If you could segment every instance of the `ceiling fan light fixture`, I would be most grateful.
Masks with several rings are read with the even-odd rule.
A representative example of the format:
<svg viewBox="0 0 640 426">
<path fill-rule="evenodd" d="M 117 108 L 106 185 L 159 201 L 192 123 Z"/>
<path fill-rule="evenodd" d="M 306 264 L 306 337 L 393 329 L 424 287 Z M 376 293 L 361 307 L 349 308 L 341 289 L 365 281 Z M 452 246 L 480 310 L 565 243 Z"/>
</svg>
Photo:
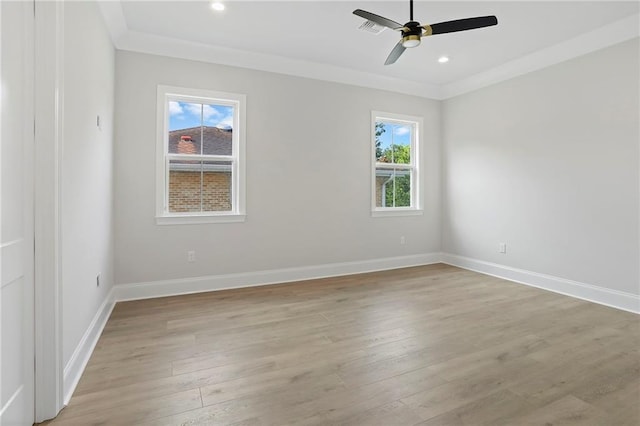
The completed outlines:
<svg viewBox="0 0 640 426">
<path fill-rule="evenodd" d="M 406 48 L 411 48 L 416 47 L 420 44 L 421 40 L 421 39 L 420 35 L 407 35 L 402 38 L 402 46 Z"/>
</svg>

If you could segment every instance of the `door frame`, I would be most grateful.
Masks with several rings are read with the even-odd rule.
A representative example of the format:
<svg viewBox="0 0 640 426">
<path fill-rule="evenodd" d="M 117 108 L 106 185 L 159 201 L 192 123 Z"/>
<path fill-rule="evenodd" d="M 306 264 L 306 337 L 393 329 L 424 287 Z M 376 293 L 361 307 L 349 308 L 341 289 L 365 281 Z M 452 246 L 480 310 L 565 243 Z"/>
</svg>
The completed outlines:
<svg viewBox="0 0 640 426">
<path fill-rule="evenodd" d="M 55 417 L 64 406 L 62 334 L 62 295 L 61 276 L 62 235 L 60 209 L 62 185 L 63 112 L 64 80 L 64 0 L 49 2 L 32 0 L 34 11 L 34 164 L 34 232 L 35 256 L 34 260 L 35 306 L 35 420 L 39 422 Z"/>
</svg>

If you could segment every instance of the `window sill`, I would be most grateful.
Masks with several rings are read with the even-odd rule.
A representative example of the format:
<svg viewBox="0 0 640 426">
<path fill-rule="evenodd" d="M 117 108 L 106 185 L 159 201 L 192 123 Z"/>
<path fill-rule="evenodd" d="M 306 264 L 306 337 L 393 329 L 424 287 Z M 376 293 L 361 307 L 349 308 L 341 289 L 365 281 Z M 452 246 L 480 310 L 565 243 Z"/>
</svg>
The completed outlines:
<svg viewBox="0 0 640 426">
<path fill-rule="evenodd" d="M 384 210 L 374 210 L 370 213 L 372 217 L 388 217 L 409 216 L 416 216 L 423 215 L 423 209 L 386 209 Z"/>
<path fill-rule="evenodd" d="M 218 215 L 174 215 L 156 216 L 156 225 L 176 225 L 199 224 L 224 223 L 231 223 L 244 222 L 246 218 L 246 214 L 220 214 Z"/>
</svg>

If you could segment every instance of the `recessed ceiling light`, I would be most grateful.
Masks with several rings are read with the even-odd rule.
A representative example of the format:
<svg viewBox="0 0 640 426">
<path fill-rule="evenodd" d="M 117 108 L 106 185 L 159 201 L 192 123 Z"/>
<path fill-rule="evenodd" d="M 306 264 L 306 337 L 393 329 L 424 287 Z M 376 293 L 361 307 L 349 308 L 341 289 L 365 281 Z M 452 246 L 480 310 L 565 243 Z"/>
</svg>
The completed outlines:
<svg viewBox="0 0 640 426">
<path fill-rule="evenodd" d="M 225 10 L 225 6 L 223 3 L 219 2 L 214 2 L 210 4 L 212 9 L 217 11 L 221 11 Z"/>
<path fill-rule="evenodd" d="M 438 62 L 441 63 L 445 63 L 449 61 L 449 58 L 446 56 L 440 56 L 442 57 L 438 58 Z"/>
</svg>

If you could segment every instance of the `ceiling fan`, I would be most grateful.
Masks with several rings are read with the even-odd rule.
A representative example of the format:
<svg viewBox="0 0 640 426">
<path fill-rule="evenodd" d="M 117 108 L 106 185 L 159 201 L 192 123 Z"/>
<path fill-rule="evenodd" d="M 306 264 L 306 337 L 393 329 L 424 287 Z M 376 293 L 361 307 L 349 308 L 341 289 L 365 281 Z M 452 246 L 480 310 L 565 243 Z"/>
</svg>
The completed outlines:
<svg viewBox="0 0 640 426">
<path fill-rule="evenodd" d="M 429 25 L 422 25 L 418 22 L 413 20 L 413 0 L 410 0 L 410 21 L 402 25 L 390 19 L 359 9 L 354 10 L 354 14 L 382 26 L 401 32 L 401 39 L 393 49 L 385 61 L 385 65 L 394 64 L 406 49 L 415 47 L 419 45 L 422 37 L 434 35 L 468 30 L 497 25 L 498 22 L 496 16 L 487 16 L 468 18 L 442 22 Z"/>
</svg>

